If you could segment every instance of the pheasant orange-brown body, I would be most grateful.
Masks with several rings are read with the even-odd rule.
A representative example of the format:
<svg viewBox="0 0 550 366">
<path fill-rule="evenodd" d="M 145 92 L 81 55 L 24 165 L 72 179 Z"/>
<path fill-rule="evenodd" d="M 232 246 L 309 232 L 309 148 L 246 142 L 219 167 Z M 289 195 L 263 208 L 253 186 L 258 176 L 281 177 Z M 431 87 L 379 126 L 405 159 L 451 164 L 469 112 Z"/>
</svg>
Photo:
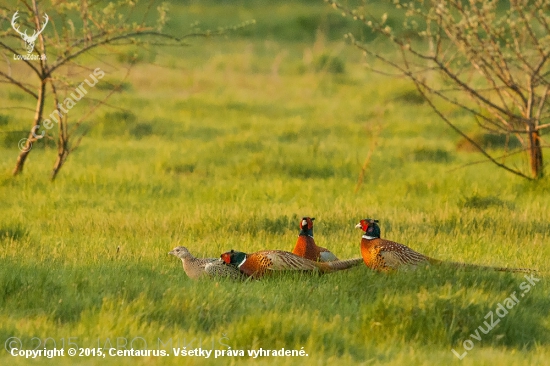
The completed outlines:
<svg viewBox="0 0 550 366">
<path fill-rule="evenodd" d="M 378 220 L 368 219 L 364 219 L 355 227 L 361 229 L 365 232 L 361 241 L 361 252 L 363 260 L 367 267 L 379 271 L 387 271 L 394 270 L 405 267 L 408 268 L 415 268 L 419 266 L 425 266 L 433 264 L 446 264 L 455 267 L 477 269 L 486 269 L 499 271 L 518 272 L 532 272 L 533 270 L 521 268 L 492 267 L 463 263 L 441 261 L 424 255 L 417 252 L 402 244 L 380 238 L 380 229 L 378 225 Z"/>
<path fill-rule="evenodd" d="M 435 264 L 441 262 L 437 260 L 423 255 L 415 251 L 404 245 L 388 240 L 377 238 L 369 239 L 364 236 L 361 241 L 361 253 L 365 264 L 370 268 L 381 271 L 385 271 L 398 268 L 402 266 L 410 266 L 415 267 L 421 265 Z"/>
<path fill-rule="evenodd" d="M 246 275 L 257 279 L 269 274 L 281 271 L 298 271 L 328 273 L 350 268 L 363 262 L 361 258 L 346 260 L 341 260 L 330 262 L 315 262 L 286 251 L 276 250 L 266 250 L 248 254 L 232 250 L 221 255 L 221 259 L 227 264 L 235 265 L 240 271 Z"/>
<path fill-rule="evenodd" d="M 292 253 L 304 258 L 314 261 L 326 262 L 338 260 L 338 258 L 331 252 L 327 249 L 316 245 L 313 235 L 313 222 L 314 218 L 307 217 L 303 217 L 300 222 L 300 232 L 295 246 Z"/>
</svg>

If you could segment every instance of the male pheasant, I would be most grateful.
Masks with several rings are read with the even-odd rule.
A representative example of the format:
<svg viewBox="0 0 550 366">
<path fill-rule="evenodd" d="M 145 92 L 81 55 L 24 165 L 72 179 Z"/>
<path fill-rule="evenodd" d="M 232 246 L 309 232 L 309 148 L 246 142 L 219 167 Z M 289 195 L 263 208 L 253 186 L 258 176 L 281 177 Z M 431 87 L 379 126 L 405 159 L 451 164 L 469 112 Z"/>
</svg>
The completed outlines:
<svg viewBox="0 0 550 366">
<path fill-rule="evenodd" d="M 240 271 L 235 266 L 231 266 L 226 264 L 218 258 L 195 258 L 188 250 L 188 249 L 182 246 L 178 246 L 168 253 L 181 259 L 183 266 L 183 268 L 188 277 L 192 279 L 198 279 L 204 277 L 225 277 L 233 279 L 243 279 L 244 277 Z"/>
<path fill-rule="evenodd" d="M 303 217 L 300 222 L 300 232 L 296 244 L 292 253 L 304 258 L 314 261 L 326 262 L 339 260 L 332 252 L 327 249 L 316 245 L 313 236 L 313 221 L 316 218 Z"/>
<path fill-rule="evenodd" d="M 426 266 L 432 264 L 445 264 L 457 267 L 487 269 L 499 271 L 520 272 L 530 272 L 533 270 L 520 268 L 506 268 L 482 266 L 470 264 L 453 262 L 446 262 L 423 255 L 402 244 L 380 238 L 380 228 L 378 225 L 378 220 L 370 219 L 363 219 L 355 227 L 361 229 L 365 232 L 361 241 L 361 252 L 363 260 L 367 267 L 379 271 L 388 271 L 406 267 L 414 269 L 419 266 Z"/>
<path fill-rule="evenodd" d="M 286 251 L 276 250 L 266 250 L 248 254 L 241 252 L 232 250 L 222 254 L 221 259 L 227 264 L 235 265 L 244 275 L 257 279 L 265 275 L 280 271 L 298 271 L 328 273 L 350 268 L 363 262 L 361 258 L 328 262 L 317 262 L 306 259 Z"/>
</svg>

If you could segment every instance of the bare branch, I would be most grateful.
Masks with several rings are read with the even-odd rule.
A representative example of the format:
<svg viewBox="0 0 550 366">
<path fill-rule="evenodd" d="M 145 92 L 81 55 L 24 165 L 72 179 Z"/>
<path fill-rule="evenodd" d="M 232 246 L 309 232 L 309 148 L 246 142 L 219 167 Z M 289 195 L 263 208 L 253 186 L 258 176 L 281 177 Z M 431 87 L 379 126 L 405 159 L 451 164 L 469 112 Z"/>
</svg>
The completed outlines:
<svg viewBox="0 0 550 366">
<path fill-rule="evenodd" d="M 39 77 L 41 76 L 41 72 L 28 60 L 26 60 L 23 58 L 20 60 L 22 61 L 34 71 Z M 0 47 L 5 49 L 13 53 L 14 55 L 21 56 L 17 51 L 11 48 L 11 47 L 0 41 Z"/>
<path fill-rule="evenodd" d="M 510 168 L 504 164 L 500 163 L 494 158 L 484 149 L 478 144 L 468 136 L 464 133 L 442 114 L 441 112 L 424 93 L 421 88 L 419 84 L 415 82 L 417 89 L 424 97 L 434 112 L 448 125 L 456 132 L 467 140 L 481 153 L 490 161 L 494 164 L 514 174 L 530 180 L 534 179 L 528 176 L 517 170 Z"/>
<path fill-rule="evenodd" d="M 350 33 L 346 35 L 353 45 L 360 49 L 368 56 L 382 62 L 387 68 L 397 72 L 397 76 L 409 78 L 439 118 L 467 140 L 489 161 L 513 174 L 529 179 L 536 179 L 542 176 L 541 130 L 550 126 L 547 122 L 550 117 L 548 102 L 550 86 L 548 63 L 550 56 L 550 20 L 548 3 L 533 2 L 512 0 L 509 10 L 504 14 L 496 1 L 471 0 L 466 2 L 459 0 L 417 2 L 399 1 L 395 2 L 397 9 L 404 9 L 406 30 L 414 29 L 422 41 L 412 42 L 385 24 L 385 18 L 378 20 L 363 8 L 353 10 L 333 0 L 327 0 L 333 7 L 368 27 L 372 31 L 402 52 L 400 59 L 385 55 L 356 41 Z M 513 133 L 523 145 L 527 146 L 532 176 L 504 162 L 507 155 L 497 158 L 473 141 L 446 115 L 436 102 L 445 102 L 468 112 L 479 126 L 488 131 L 506 135 L 505 150 Z M 376 70 L 380 73 L 390 74 L 385 70 Z"/>
<path fill-rule="evenodd" d="M 38 95 L 34 92 L 28 88 L 21 82 L 19 81 L 14 79 L 8 75 L 1 71 L 0 72 L 0 76 L 4 77 L 9 83 L 18 87 L 22 90 L 36 99 L 38 99 Z"/>
</svg>

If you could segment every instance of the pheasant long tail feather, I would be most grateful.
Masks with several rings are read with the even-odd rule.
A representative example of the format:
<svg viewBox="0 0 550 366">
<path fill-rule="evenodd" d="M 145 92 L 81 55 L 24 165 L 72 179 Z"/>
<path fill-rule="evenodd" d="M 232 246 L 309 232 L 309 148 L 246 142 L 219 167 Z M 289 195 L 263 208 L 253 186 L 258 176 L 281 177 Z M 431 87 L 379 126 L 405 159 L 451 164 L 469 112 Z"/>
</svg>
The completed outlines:
<svg viewBox="0 0 550 366">
<path fill-rule="evenodd" d="M 287 252 L 279 251 L 271 251 L 267 256 L 271 261 L 270 270 L 297 270 L 312 271 L 317 269 L 316 262 L 315 262 Z"/>
<path fill-rule="evenodd" d="M 456 262 L 442 262 L 450 266 L 461 268 L 490 270 L 494 271 L 509 272 L 526 273 L 537 272 L 536 270 L 525 268 L 515 268 L 499 267 L 487 266 L 472 264 Z"/>
<path fill-rule="evenodd" d="M 328 262 L 321 262 L 317 263 L 319 268 L 323 272 L 328 273 L 351 268 L 359 265 L 363 263 L 363 258 L 354 258 L 352 259 L 343 260 L 339 260 Z"/>
</svg>

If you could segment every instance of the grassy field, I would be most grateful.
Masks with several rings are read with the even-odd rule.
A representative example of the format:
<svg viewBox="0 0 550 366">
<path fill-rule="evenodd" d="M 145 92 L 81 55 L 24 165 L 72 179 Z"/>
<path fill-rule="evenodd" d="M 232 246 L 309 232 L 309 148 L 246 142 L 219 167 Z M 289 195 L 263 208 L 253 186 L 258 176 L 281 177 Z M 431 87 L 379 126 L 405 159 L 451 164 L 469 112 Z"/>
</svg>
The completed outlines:
<svg viewBox="0 0 550 366">
<path fill-rule="evenodd" d="M 193 2 L 174 7 L 169 29 L 176 31 L 196 18 L 207 24 L 229 24 L 255 18 L 258 25 L 224 39 L 195 40 L 191 47 L 143 53 L 144 60 L 133 67 L 124 89 L 109 101 L 118 108 L 104 108 L 86 123 L 93 127 L 52 184 L 47 180 L 56 155 L 53 146 L 36 145 L 21 176 L 13 178 L 10 174 L 19 150 L 8 132 L 0 146 L 0 314 L 0 364 L 29 365 L 271 364 L 282 365 L 364 364 L 369 365 L 548 365 L 550 361 L 550 181 L 527 182 L 485 163 L 469 165 L 482 157 L 463 148 L 459 137 L 438 120 L 407 83 L 365 71 L 360 53 L 341 42 L 338 32 L 346 27 L 323 2 L 242 4 L 233 7 Z M 521 274 L 436 268 L 387 275 L 375 273 L 364 266 L 325 276 L 291 275 L 254 282 L 193 281 L 185 276 L 180 261 L 166 252 L 181 244 L 198 256 L 216 256 L 227 250 L 293 249 L 300 216 L 316 216 L 315 239 L 341 258 L 358 257 L 361 232 L 353 228 L 362 217 L 379 218 L 383 236 L 438 259 L 498 266 L 538 268 L 527 293 L 528 280 Z M 11 356 L 4 348 L 19 339 L 24 349 L 80 347 L 167 350 L 170 357 L 68 357 L 32 360 Z M 121 55 L 105 54 L 106 63 L 90 58 L 90 67 L 101 67 L 107 74 L 89 94 L 98 99 L 109 91 L 108 82 L 121 82 L 125 71 L 114 69 Z M 0 109 L 3 132 L 28 130 L 33 112 Z M 519 301 L 488 334 L 478 331 L 503 302 L 516 291 Z M 243 351 L 246 356 L 175 357 L 172 348 Z M 249 357 L 247 350 L 305 350 L 307 357 Z M 27 100 L 13 88 L 1 87 L 0 98 L 8 107 Z M 90 106 L 84 98 L 74 109 L 76 115 Z M 472 125 L 456 111 L 448 110 L 464 126 Z M 362 183 L 358 184 L 363 164 L 370 155 Z"/>
</svg>

